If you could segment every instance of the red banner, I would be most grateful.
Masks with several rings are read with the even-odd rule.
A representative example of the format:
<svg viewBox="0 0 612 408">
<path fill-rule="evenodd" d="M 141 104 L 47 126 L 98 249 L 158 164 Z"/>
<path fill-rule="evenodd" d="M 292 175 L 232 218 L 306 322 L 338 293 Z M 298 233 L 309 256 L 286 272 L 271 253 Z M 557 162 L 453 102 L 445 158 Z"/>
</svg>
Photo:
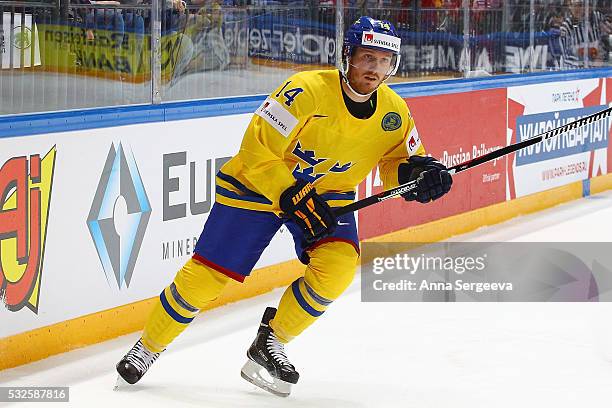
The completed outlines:
<svg viewBox="0 0 612 408">
<path fill-rule="evenodd" d="M 428 153 L 450 167 L 506 145 L 506 89 L 495 89 L 462 93 L 411 98 L 406 100 L 415 120 L 422 141 Z M 390 200 L 361 210 L 359 214 L 359 230 L 361 239 L 372 237 L 505 201 L 506 166 L 504 158 L 495 162 L 488 163 L 455 176 L 451 192 L 435 202 L 425 205 L 415 202 L 406 203 L 403 199 Z M 359 199 L 383 190 L 375 173 L 359 187 Z"/>
</svg>

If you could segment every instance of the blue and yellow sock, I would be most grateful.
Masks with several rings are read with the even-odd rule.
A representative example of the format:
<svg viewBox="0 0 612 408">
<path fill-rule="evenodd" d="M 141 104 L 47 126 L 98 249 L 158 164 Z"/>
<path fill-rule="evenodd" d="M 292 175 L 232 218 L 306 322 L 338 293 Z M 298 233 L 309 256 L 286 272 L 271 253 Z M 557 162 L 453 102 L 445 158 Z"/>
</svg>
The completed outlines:
<svg viewBox="0 0 612 408">
<path fill-rule="evenodd" d="M 304 276 L 296 280 L 287 288 L 282 297 L 275 318 L 269 323 L 276 335 L 282 342 L 287 343 L 316 321 L 325 311 L 332 301 L 338 298 L 351 283 L 354 275 L 358 258 L 358 254 L 351 244 L 340 241 L 333 241 L 322 244 L 309 252 L 310 261 Z"/>
<path fill-rule="evenodd" d="M 165 288 L 160 295 L 146 323 L 142 337 L 143 343 L 150 351 L 161 352 L 181 333 L 194 318 L 202 307 L 219 296 L 229 279 L 230 278 L 191 258 L 179 271 L 171 285 Z"/>
</svg>

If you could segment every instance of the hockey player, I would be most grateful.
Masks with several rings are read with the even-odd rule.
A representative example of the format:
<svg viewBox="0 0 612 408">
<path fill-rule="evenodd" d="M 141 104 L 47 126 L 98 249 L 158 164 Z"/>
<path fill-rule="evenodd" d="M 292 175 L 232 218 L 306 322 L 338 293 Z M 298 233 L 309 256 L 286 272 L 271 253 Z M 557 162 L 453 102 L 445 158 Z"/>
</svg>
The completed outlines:
<svg viewBox="0 0 612 408">
<path fill-rule="evenodd" d="M 277 88 L 256 111 L 247 129 L 239 153 L 221 168 L 216 177 L 216 200 L 198 241 L 193 256 L 178 272 L 172 283 L 163 290 L 146 324 L 141 338 L 116 366 L 121 379 L 131 384 L 136 383 L 176 336 L 180 334 L 206 304 L 217 297 L 230 279 L 242 282 L 248 275 L 280 226 L 285 225 L 294 238 L 297 256 L 306 266 L 304 276 L 293 282 L 285 291 L 277 309 L 269 307 L 265 311 L 255 339 L 247 352 L 247 361 L 241 375 L 250 382 L 279 396 L 289 396 L 291 385 L 297 383 L 299 374 L 286 356 L 284 345 L 313 323 L 352 281 L 359 255 L 359 245 L 354 213 L 336 217 L 331 208 L 351 203 L 355 197 L 355 188 L 377 164 L 386 189 L 417 179 L 418 188 L 403 198 L 426 203 L 437 199 L 450 190 L 452 180 L 444 165 L 426 155 L 411 115 L 404 100 L 383 83 L 395 73 L 399 65 L 400 40 L 390 22 L 361 17 L 348 30 L 344 39 L 342 69 L 298 72 Z M 268 382 L 261 374 L 265 370 L 273 380 Z"/>
</svg>

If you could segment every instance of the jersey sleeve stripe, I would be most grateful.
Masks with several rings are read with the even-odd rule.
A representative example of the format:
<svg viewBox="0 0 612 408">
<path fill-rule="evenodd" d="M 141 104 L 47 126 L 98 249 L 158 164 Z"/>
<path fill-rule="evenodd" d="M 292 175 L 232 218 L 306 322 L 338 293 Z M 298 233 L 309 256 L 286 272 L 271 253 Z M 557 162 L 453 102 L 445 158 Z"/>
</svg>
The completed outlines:
<svg viewBox="0 0 612 408">
<path fill-rule="evenodd" d="M 220 195 L 225 197 L 243 201 L 255 202 L 265 204 L 272 204 L 272 202 L 268 199 L 263 196 L 256 196 L 240 195 L 217 185 L 216 188 L 216 193 Z"/>
<path fill-rule="evenodd" d="M 249 195 L 257 197 L 265 198 L 264 196 L 248 188 L 243 184 L 235 178 L 218 170 L 217 177 L 224 181 L 225 181 L 233 186 L 238 189 Z"/>
</svg>

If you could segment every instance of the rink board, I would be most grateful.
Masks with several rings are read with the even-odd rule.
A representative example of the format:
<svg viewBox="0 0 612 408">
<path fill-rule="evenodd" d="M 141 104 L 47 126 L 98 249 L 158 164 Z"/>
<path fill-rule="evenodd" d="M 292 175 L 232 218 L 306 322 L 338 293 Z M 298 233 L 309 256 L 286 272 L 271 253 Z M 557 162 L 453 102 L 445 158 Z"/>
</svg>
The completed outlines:
<svg viewBox="0 0 612 408">
<path fill-rule="evenodd" d="M 603 109 L 612 102 L 612 78 L 591 78 L 570 81 L 545 83 L 440 95 L 425 96 L 407 99 L 427 152 L 450 167 L 531 136 L 581 117 Z M 607 174 L 612 155 L 608 148 L 608 138 L 612 121 L 608 120 L 589 132 L 580 140 L 572 135 L 558 137 L 563 142 L 542 152 L 535 151 L 509 155 L 456 175 L 451 192 L 436 202 L 424 206 L 412 205 L 408 212 L 401 201 L 393 200 L 361 210 L 359 214 L 360 238 L 365 239 L 411 227 L 529 195 Z M 360 186 L 358 198 L 382 191 L 382 184 L 376 170 Z"/>
<path fill-rule="evenodd" d="M 11 217 L 4 216 L 3 233 L 17 236 L 1 240 L 2 260 L 6 278 L 5 303 L 12 312 L 3 308 L 2 337 L 148 298 L 163 288 L 191 254 L 214 200 L 214 175 L 223 162 L 236 153 L 250 115 L 238 115 L 233 117 L 168 122 L 13 138 L 2 140 L 3 185 L 1 189 L 9 198 L 4 208 Z M 22 239 L 33 236 L 38 229 L 47 229 L 37 234 L 44 246 L 38 273 L 26 274 L 26 264 L 19 264 L 17 248 Z M 280 232 L 259 262 L 258 267 L 272 265 L 292 259 L 293 244 L 287 232 Z M 36 155 L 40 155 L 44 164 L 49 151 L 55 152 L 55 161 L 39 178 L 43 180 L 34 184 Z M 46 206 L 36 206 L 32 197 L 38 185 L 51 195 Z M 42 211 L 48 210 L 48 219 L 34 220 L 31 214 Z M 19 193 L 27 190 L 28 200 L 19 203 Z M 26 290 L 22 275 L 31 280 L 31 290 Z M 42 223 L 44 228 L 37 228 L 36 222 Z M 223 138 L 212 137 L 223 133 Z M 37 289 L 37 279 L 42 282 Z M 17 200 L 9 199 L 16 194 Z"/>
<path fill-rule="evenodd" d="M 0 138 L 0 254 L 4 308 L 0 308 L 0 370 L 140 329 L 155 296 L 169 283 L 177 270 L 191 254 L 214 199 L 214 175 L 223 162 L 236 153 L 251 114 L 169 120 L 170 114 L 146 123 L 91 129 L 36 131 L 34 136 Z M 445 198 L 426 206 L 393 200 L 360 211 L 359 230 L 361 239 L 376 240 L 416 239 L 434 241 L 583 196 L 612 187 L 607 172 L 610 156 L 607 147 L 609 124 L 604 136 L 600 134 L 594 142 L 543 153 L 504 158 L 456 176 L 453 190 Z M 427 151 L 450 166 L 516 141 L 516 128 L 537 124 L 543 115 L 580 115 L 580 110 L 612 103 L 612 78 L 596 78 L 486 89 L 407 98 Z M 292 242 L 286 231 L 279 232 L 245 285 L 232 285 L 214 306 L 256 295 L 287 284 L 302 272 L 302 266 L 295 261 Z M 376 170 L 357 189 L 360 198 L 381 190 Z M 582 161 L 579 172 L 557 172 L 552 182 L 540 175 Z"/>
</svg>

